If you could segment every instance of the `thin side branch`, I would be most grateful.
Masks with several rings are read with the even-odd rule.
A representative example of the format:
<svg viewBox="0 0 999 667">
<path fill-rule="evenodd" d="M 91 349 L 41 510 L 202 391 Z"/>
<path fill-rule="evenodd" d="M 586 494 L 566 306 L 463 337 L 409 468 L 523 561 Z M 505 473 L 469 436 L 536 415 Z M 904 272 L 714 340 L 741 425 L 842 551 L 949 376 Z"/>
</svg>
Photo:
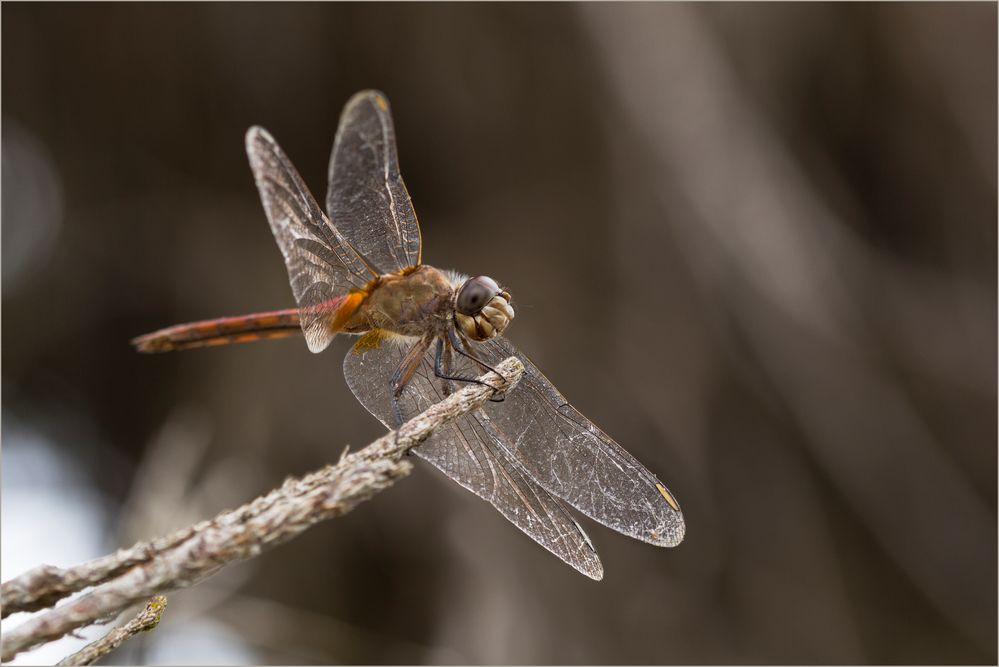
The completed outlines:
<svg viewBox="0 0 999 667">
<path fill-rule="evenodd" d="M 152 598 L 138 615 L 124 625 L 113 630 L 103 637 L 59 661 L 56 665 L 90 665 L 120 646 L 124 641 L 141 632 L 152 630 L 159 622 L 167 604 L 166 597 L 159 595 Z"/>
<path fill-rule="evenodd" d="M 159 593 L 193 585 L 233 562 L 249 559 L 292 538 L 318 522 L 344 514 L 409 473 L 412 464 L 399 459 L 404 452 L 426 440 L 436 429 L 479 407 L 493 395 L 513 389 L 525 369 L 519 360 L 511 356 L 496 367 L 499 374 L 490 372 L 479 378 L 483 384 L 471 383 L 357 453 L 343 456 L 340 461 L 299 479 L 289 478 L 281 487 L 237 509 L 222 512 L 213 519 L 69 569 L 41 566 L 0 586 L 4 614 L 46 608 L 66 596 L 95 584 L 95 589 L 65 605 L 21 624 L 3 637 L 0 659 L 7 662 L 20 652 L 55 639 Z"/>
</svg>

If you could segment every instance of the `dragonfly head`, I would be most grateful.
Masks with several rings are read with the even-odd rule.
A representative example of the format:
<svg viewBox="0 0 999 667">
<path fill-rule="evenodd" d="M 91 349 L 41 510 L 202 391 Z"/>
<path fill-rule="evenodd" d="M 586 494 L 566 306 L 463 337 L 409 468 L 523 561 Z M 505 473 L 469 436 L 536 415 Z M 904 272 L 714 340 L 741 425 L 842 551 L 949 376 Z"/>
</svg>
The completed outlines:
<svg viewBox="0 0 999 667">
<path fill-rule="evenodd" d="M 484 276 L 479 276 L 465 281 L 457 291 L 454 298 L 455 321 L 457 326 L 466 337 L 478 341 L 484 341 L 501 334 L 514 317 L 514 311 L 511 305 L 511 295 L 503 289 L 491 278 Z"/>
</svg>

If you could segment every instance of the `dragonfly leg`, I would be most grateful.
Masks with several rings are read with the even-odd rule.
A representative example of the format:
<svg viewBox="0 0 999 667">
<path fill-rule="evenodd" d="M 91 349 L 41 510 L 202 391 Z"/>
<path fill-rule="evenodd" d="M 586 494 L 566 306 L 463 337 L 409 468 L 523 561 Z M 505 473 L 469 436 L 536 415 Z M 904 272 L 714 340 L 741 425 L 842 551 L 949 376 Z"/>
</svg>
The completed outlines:
<svg viewBox="0 0 999 667">
<path fill-rule="evenodd" d="M 463 348 L 460 338 L 453 327 L 448 327 L 448 334 L 451 345 L 450 346 L 460 355 L 470 359 L 484 368 L 497 374 L 506 379 L 499 371 L 475 356 L 470 350 L 466 352 Z M 503 402 L 506 396 L 502 395 L 490 397 L 489 402 Z M 436 368 L 434 373 L 441 377 Z"/>
<path fill-rule="evenodd" d="M 400 404 L 400 400 L 398 396 L 393 395 L 391 402 L 395 429 L 398 429 L 403 424 L 402 414 Z M 396 434 L 396 438 L 398 438 L 398 431 Z"/>
<path fill-rule="evenodd" d="M 395 372 L 389 382 L 391 394 L 391 405 L 393 416 L 393 428 L 396 429 L 400 428 L 403 422 L 400 400 L 401 388 L 397 394 L 397 384 L 396 375 L 399 375 L 399 371 L 402 367 L 401 365 Z"/>
<path fill-rule="evenodd" d="M 443 338 L 439 338 L 437 343 L 434 368 L 435 376 L 445 380 L 445 392 L 448 393 L 447 389 L 447 385 L 454 381 L 475 383 L 492 388 L 490 385 L 476 378 L 450 374 L 450 362 L 448 362 L 448 368 L 446 371 L 442 363 L 444 355 L 445 346 L 445 342 Z M 457 351 L 464 356 L 468 356 L 459 350 Z M 451 346 L 448 346 L 448 357 L 450 358 L 449 350 Z M 494 397 L 489 400 L 493 400 Z"/>
<path fill-rule="evenodd" d="M 400 398 L 405 388 L 420 365 L 434 337 L 428 335 L 419 340 L 406 354 L 399 365 L 393 373 L 390 380 L 392 410 L 395 421 L 394 427 L 398 429 L 402 425 L 403 421 Z"/>
<path fill-rule="evenodd" d="M 435 366 L 435 376 L 440 377 L 450 375 L 451 372 L 453 359 L 451 346 L 442 338 L 438 338 L 436 345 Z M 442 387 L 444 396 L 450 396 L 455 390 L 454 383 L 451 379 L 442 378 Z"/>
</svg>

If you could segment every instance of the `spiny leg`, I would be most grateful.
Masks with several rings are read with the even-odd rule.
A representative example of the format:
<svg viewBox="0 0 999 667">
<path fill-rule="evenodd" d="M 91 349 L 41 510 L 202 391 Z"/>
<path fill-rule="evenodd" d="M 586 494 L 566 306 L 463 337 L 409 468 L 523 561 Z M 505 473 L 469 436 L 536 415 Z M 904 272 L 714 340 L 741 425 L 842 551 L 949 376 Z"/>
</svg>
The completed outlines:
<svg viewBox="0 0 999 667">
<path fill-rule="evenodd" d="M 429 335 L 422 338 L 410 348 L 390 378 L 391 402 L 394 420 L 394 428 L 398 429 L 403 423 L 400 398 L 402 393 L 421 363 L 434 337 Z"/>
<path fill-rule="evenodd" d="M 469 382 L 492 388 L 489 384 L 482 381 L 476 378 L 466 376 L 450 374 L 450 354 L 447 355 L 448 359 L 447 368 L 445 370 L 443 362 L 445 346 L 445 342 L 443 338 L 438 338 L 437 342 L 434 368 L 435 376 L 444 380 L 448 383 L 452 381 Z M 446 383 L 445 388 L 445 394 L 449 393 Z"/>
<path fill-rule="evenodd" d="M 479 359 L 470 352 L 463 350 L 463 346 L 460 338 L 453 327 L 449 327 L 447 331 L 450 343 L 449 347 L 453 349 L 460 355 L 470 359 L 484 368 L 495 373 L 505 380 L 507 379 L 497 370 L 488 364 Z M 450 379 L 469 382 L 474 382 L 486 386 L 490 386 L 483 382 L 470 378 L 465 378 L 455 377 Z M 435 374 L 439 377 L 443 377 L 439 369 L 440 347 L 441 343 L 439 340 L 438 345 L 438 363 L 435 364 Z M 494 395 L 489 398 L 489 402 L 503 402 L 506 398 L 502 395 L 498 396 Z"/>
<path fill-rule="evenodd" d="M 435 361 L 435 375 L 439 377 L 442 375 L 450 375 L 453 365 L 452 346 L 445 340 L 440 337 L 437 341 Z M 446 397 L 451 395 L 455 391 L 454 383 L 451 379 L 443 378 L 442 383 L 443 395 Z"/>
<path fill-rule="evenodd" d="M 462 338 L 452 326 L 448 330 L 448 335 L 452 346 L 455 350 L 459 354 L 473 361 L 485 369 L 495 373 L 506 379 L 497 369 L 484 362 L 472 353 L 470 349 L 466 352 L 463 348 Z"/>
</svg>

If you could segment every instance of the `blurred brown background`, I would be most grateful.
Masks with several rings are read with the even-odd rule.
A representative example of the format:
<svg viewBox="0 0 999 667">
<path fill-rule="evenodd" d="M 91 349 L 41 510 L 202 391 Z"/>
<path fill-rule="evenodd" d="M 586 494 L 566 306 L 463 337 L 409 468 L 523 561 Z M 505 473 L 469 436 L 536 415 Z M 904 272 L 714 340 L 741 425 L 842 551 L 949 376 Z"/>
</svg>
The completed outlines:
<svg viewBox="0 0 999 667">
<path fill-rule="evenodd" d="M 608 573 L 600 584 L 582 578 L 428 466 L 356 512 L 191 590 L 174 594 L 162 626 L 114 656 L 118 662 L 491 663 L 996 663 L 996 6 L 992 4 L 693 5 L 371 4 L 356 5 L 4 4 L 2 11 L 3 233 L 3 457 L 4 579 L 40 561 L 64 565 L 215 514 L 372 440 L 382 429 L 347 391 L 340 369 L 346 341 L 315 357 L 300 339 L 156 356 L 134 354 L 128 338 L 168 324 L 292 305 L 290 287 L 246 164 L 242 134 L 254 123 L 271 130 L 322 202 L 327 162 L 341 106 L 359 88 L 381 88 L 393 103 L 402 169 L 421 219 L 427 263 L 500 278 L 515 295 L 518 319 L 508 332 L 577 406 L 662 477 L 683 504 L 689 531 L 681 547 L 661 551 L 587 523 Z"/>
</svg>

